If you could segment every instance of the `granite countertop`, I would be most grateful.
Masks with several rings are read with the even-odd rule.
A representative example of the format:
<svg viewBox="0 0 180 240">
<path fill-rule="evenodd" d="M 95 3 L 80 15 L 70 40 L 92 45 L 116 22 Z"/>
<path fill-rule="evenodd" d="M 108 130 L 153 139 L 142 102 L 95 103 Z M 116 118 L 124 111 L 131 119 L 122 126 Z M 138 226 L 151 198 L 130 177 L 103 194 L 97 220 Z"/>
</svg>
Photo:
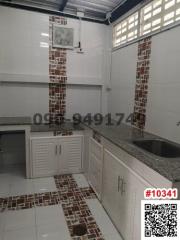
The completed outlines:
<svg viewBox="0 0 180 240">
<path fill-rule="evenodd" d="M 145 132 L 143 132 L 140 130 L 130 126 L 123 124 L 119 126 L 107 126 L 104 124 L 100 126 L 97 126 L 93 124 L 92 125 L 88 125 L 88 127 L 95 131 L 105 138 L 110 141 L 117 146 L 121 148 L 157 172 L 172 182 L 179 182 L 180 180 L 180 158 L 165 158 L 157 156 L 135 146 L 132 142 L 133 140 L 148 139 L 162 139 L 161 137 Z M 166 140 L 167 141 L 171 143 L 170 141 Z"/>
<path fill-rule="evenodd" d="M 4 126 L 15 125 L 31 125 L 31 118 L 29 117 L 24 116 L 26 117 L 0 117 L 0 126 Z"/>
</svg>

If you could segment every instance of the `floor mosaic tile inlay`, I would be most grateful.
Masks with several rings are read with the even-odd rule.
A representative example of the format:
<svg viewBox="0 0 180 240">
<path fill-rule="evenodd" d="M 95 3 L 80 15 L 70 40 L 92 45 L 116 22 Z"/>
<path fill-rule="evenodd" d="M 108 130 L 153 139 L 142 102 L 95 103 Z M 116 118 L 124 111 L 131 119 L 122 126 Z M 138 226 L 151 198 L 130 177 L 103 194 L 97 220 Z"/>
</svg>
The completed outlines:
<svg viewBox="0 0 180 240">
<path fill-rule="evenodd" d="M 79 188 L 75 180 L 72 175 L 61 175 L 59 176 L 55 176 L 54 178 L 57 190 L 56 192 L 37 193 L 35 194 L 19 196 L 15 196 L 4 198 L 0 198 L 0 212 L 11 210 L 17 210 L 30 209 L 36 207 L 56 205 L 61 204 L 63 209 L 68 228 L 70 232 L 72 240 L 88 240 L 86 239 L 95 240 L 102 240 L 104 239 L 102 234 L 86 202 L 86 199 L 94 199 L 97 197 L 91 187 Z M 75 225 L 76 226 L 80 224 L 85 225 L 87 229 L 87 234 L 81 237 L 80 236 L 76 236 L 73 230 Z"/>
<path fill-rule="evenodd" d="M 90 187 L 88 188 L 78 188 L 77 184 L 75 180 L 72 176 L 73 175 L 65 175 L 63 176 L 55 176 L 55 180 L 56 186 L 59 192 L 60 197 L 60 201 L 62 205 L 67 223 L 69 229 L 73 240 L 89 239 L 102 240 L 103 238 L 102 234 L 99 228 L 86 203 L 85 199 L 97 198 L 94 192 Z M 75 236 L 73 232 L 73 227 L 79 224 L 86 225 L 87 229 L 87 234 L 82 237 L 84 238 Z"/>
</svg>

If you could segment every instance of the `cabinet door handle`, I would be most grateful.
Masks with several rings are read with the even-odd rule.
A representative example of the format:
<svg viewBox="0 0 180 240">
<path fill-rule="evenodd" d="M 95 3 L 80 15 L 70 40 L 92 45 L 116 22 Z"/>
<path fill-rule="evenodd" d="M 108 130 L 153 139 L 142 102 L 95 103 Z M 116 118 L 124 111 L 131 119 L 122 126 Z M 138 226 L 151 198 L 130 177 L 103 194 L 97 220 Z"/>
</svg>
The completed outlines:
<svg viewBox="0 0 180 240">
<path fill-rule="evenodd" d="M 58 153 L 58 146 L 56 144 L 55 151 L 56 156 Z"/>
<path fill-rule="evenodd" d="M 118 191 L 119 193 L 121 188 L 122 189 L 122 184 L 121 184 L 122 180 L 122 179 L 119 175 L 118 177 Z M 119 186 L 121 185 L 121 187 Z M 121 190 L 121 191 L 122 191 L 123 190 Z"/>
<path fill-rule="evenodd" d="M 121 195 L 125 194 L 126 190 L 125 192 L 125 186 L 126 184 L 123 178 L 122 180 L 121 191 Z"/>
<path fill-rule="evenodd" d="M 61 145 L 59 145 L 59 153 L 61 156 L 62 150 Z"/>
</svg>

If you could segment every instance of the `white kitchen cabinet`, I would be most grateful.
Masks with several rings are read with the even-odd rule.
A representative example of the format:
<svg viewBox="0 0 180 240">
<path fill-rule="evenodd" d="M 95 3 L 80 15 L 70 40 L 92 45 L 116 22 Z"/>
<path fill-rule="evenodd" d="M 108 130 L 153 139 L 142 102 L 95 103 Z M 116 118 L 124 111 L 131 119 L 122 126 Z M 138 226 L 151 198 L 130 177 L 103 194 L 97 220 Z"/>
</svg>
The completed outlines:
<svg viewBox="0 0 180 240">
<path fill-rule="evenodd" d="M 35 138 L 31 140 L 31 151 L 32 171 L 32 177 L 39 177 L 52 176 L 58 173 L 58 167 L 57 148 L 57 144 L 56 146 L 57 139 L 53 138 Z"/>
<path fill-rule="evenodd" d="M 52 137 L 35 137 L 31 138 L 31 151 L 32 173 L 32 178 L 39 177 L 52 176 L 56 174 L 71 173 L 78 173 L 82 171 L 82 154 L 83 136 L 79 135 L 75 136 Z"/>
<path fill-rule="evenodd" d="M 99 199 L 100 198 L 101 198 L 102 179 L 102 175 L 103 159 L 103 146 L 96 141 L 95 139 L 91 138 L 90 137 L 89 154 L 89 168 L 88 179 L 90 184 L 96 193 Z"/>
<path fill-rule="evenodd" d="M 144 198 L 144 190 L 147 188 L 152 187 L 142 179 L 118 158 L 112 154 L 112 153 L 105 149 L 104 152 L 103 180 L 102 201 L 103 204 L 122 236 L 126 240 L 140 240 L 140 232 L 141 206 L 141 202 Z"/>
</svg>

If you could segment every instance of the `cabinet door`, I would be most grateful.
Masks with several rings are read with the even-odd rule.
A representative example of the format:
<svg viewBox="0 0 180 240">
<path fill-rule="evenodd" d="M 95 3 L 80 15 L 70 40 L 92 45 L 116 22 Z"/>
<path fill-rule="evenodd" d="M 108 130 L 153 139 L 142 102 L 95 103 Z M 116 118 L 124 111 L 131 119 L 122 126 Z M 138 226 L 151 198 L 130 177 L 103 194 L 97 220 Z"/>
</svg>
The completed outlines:
<svg viewBox="0 0 180 240">
<path fill-rule="evenodd" d="M 82 152 L 83 136 L 66 136 L 68 137 L 63 137 L 59 138 L 59 144 L 58 148 L 59 154 L 59 172 L 62 173 L 78 173 L 82 171 Z"/>
<path fill-rule="evenodd" d="M 104 157 L 103 180 L 103 204 L 106 209 L 107 210 L 116 226 L 124 239 L 127 240 L 132 239 L 133 215 L 133 209 L 135 202 L 134 181 L 134 177 L 128 169 L 123 165 L 119 159 L 109 152 L 110 151 L 104 150 Z"/>
<path fill-rule="evenodd" d="M 118 211 L 117 209 L 118 215 L 118 226 L 117 226 L 121 234 L 125 240 L 133 239 L 133 223 L 134 225 L 133 219 L 133 215 L 135 203 L 135 194 L 136 188 L 135 181 L 135 177 L 129 169 L 125 166 L 123 164 L 119 158 L 119 166 L 118 170 L 119 170 L 120 181 L 119 186 L 120 184 L 119 194 L 119 198 Z"/>
<path fill-rule="evenodd" d="M 102 171 L 103 153 L 103 146 L 96 141 L 92 138 L 90 140 L 89 163 L 89 172 L 88 176 L 89 182 L 92 187 L 96 193 L 99 198 L 101 198 L 102 179 Z"/>
<path fill-rule="evenodd" d="M 134 215 L 133 232 L 133 240 L 137 240 L 141 239 L 141 200 L 144 200 L 144 191 L 148 188 L 153 188 L 153 186 L 149 185 L 145 180 L 138 178 L 136 178 L 134 184 L 135 182 L 136 190 L 136 198 L 134 210 Z"/>
<path fill-rule="evenodd" d="M 119 205 L 119 192 L 120 188 L 119 181 L 119 170 L 118 172 L 119 165 L 118 161 L 106 150 L 104 152 L 103 172 L 102 194 L 102 201 L 103 205 L 113 221 L 118 228 L 119 213 L 118 211 Z"/>
<path fill-rule="evenodd" d="M 32 171 L 33 177 L 38 177 L 53 176 L 53 175 L 57 174 L 58 170 L 57 149 L 57 140 L 54 138 L 33 138 L 31 141 L 31 146 L 32 166 Z"/>
</svg>

